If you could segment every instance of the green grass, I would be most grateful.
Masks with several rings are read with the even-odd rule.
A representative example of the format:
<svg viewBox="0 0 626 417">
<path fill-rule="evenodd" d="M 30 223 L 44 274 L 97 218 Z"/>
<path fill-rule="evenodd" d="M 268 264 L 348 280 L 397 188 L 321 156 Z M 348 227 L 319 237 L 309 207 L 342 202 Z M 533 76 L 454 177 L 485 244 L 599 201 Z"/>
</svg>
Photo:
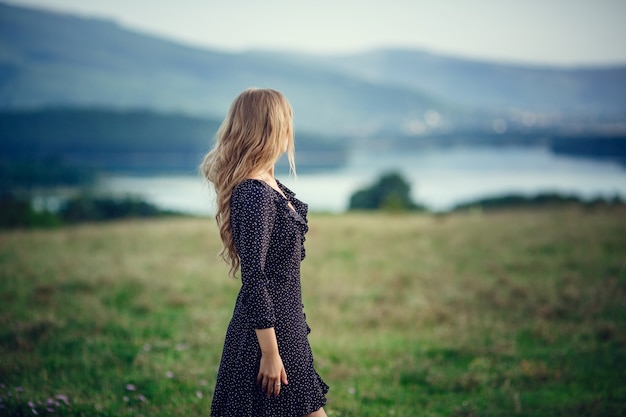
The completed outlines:
<svg viewBox="0 0 626 417">
<path fill-rule="evenodd" d="M 311 216 L 303 272 L 304 299 L 318 371 L 331 387 L 326 411 L 331 416 L 626 416 L 626 212 L 620 209 L 588 210 L 574 208 L 512 211 L 484 214 L 424 215 L 358 214 Z M 55 230 L 2 232 L 0 240 L 0 415 L 48 414 L 47 406 L 60 416 L 119 416 L 208 415 L 224 335 L 240 282 L 227 278 L 227 267 L 216 258 L 220 243 L 211 219 L 167 219 L 69 227 Z"/>
</svg>

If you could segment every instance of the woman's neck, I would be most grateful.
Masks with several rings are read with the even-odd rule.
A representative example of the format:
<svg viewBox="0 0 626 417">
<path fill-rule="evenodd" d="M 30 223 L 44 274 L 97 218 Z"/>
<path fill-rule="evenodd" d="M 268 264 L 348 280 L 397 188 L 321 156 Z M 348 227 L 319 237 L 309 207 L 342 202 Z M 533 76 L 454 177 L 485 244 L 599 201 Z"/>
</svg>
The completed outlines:
<svg viewBox="0 0 626 417">
<path fill-rule="evenodd" d="M 268 169 L 264 171 L 260 171 L 251 177 L 255 178 L 260 179 L 267 182 L 271 182 L 275 181 L 274 172 L 274 166 L 273 166 Z"/>
<path fill-rule="evenodd" d="M 253 179 L 260 180 L 264 182 L 279 193 L 286 200 L 288 205 L 291 210 L 295 211 L 295 208 L 281 189 L 278 184 L 274 176 L 274 165 L 271 168 L 265 171 L 261 171 L 257 174 L 250 177 Z"/>
</svg>

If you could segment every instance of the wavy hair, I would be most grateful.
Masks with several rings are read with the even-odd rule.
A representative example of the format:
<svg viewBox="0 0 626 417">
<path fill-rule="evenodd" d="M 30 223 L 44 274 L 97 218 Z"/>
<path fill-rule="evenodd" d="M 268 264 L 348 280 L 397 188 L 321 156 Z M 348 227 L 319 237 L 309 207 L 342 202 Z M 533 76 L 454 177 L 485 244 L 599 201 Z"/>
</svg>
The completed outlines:
<svg viewBox="0 0 626 417">
<path fill-rule="evenodd" d="M 225 119 L 217 132 L 214 148 L 205 155 L 200 167 L 201 174 L 212 184 L 216 194 L 216 220 L 223 246 L 219 254 L 230 267 L 229 275 L 234 277 L 240 265 L 240 260 L 235 247 L 230 222 L 230 202 L 233 188 L 244 180 L 260 174 L 271 168 L 286 149 L 291 172 L 295 174 L 294 144 L 292 108 L 286 98 L 277 90 L 252 88 L 244 91 L 234 100 Z"/>
</svg>

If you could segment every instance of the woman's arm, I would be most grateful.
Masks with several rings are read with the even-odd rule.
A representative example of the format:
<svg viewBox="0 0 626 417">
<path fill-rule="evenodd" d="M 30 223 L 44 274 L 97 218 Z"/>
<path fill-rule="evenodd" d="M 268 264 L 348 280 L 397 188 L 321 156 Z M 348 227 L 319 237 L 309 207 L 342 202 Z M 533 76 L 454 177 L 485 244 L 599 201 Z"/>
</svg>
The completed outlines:
<svg viewBox="0 0 626 417">
<path fill-rule="evenodd" d="M 237 186 L 233 191 L 231 199 L 231 217 L 230 221 L 233 235 L 233 239 L 240 261 L 242 286 L 241 291 L 241 300 L 250 328 L 259 329 L 274 327 L 276 319 L 272 300 L 268 288 L 270 281 L 266 273 L 266 264 L 271 244 L 271 239 L 276 213 L 275 203 L 266 186 L 256 181 L 247 181 Z"/>
<path fill-rule="evenodd" d="M 280 355 L 274 326 L 275 318 L 273 303 L 267 288 L 269 280 L 265 272 L 265 267 L 270 245 L 270 241 L 275 218 L 275 204 L 272 196 L 261 182 L 252 181 L 243 183 L 234 189 L 231 199 L 231 224 L 234 242 L 241 262 L 242 294 L 241 300 L 250 326 L 255 329 L 261 352 L 261 357 L 257 381 L 267 396 L 277 395 L 280 391 L 280 382 L 287 384 L 286 372 Z"/>
<path fill-rule="evenodd" d="M 281 358 L 279 354 L 277 340 L 274 327 L 262 329 L 256 329 L 256 333 L 262 354 L 260 362 L 259 372 L 257 376 L 257 384 L 261 384 L 262 391 L 266 393 L 268 398 L 272 396 L 280 394 L 281 383 L 288 384 L 286 372 Z"/>
</svg>

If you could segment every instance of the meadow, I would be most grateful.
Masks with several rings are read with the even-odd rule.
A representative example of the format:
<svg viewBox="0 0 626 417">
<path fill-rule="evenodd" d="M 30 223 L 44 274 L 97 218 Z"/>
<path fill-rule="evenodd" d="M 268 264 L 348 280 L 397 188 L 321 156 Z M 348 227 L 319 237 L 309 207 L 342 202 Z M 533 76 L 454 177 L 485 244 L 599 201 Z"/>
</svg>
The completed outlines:
<svg viewBox="0 0 626 417">
<path fill-rule="evenodd" d="M 622 208 L 603 209 L 574 206 L 536 210 L 471 211 L 449 215 L 352 213 L 337 215 L 311 215 L 302 270 L 305 311 L 312 330 L 310 338 L 319 372 L 330 386 L 326 411 L 331 417 L 407 416 L 626 416 L 626 211 Z M 212 219 L 170 218 L 72 226 L 52 230 L 0 231 L 0 415 L 119 416 L 208 416 L 223 340 L 240 282 L 228 278 L 226 266 L 218 259 L 219 239 Z"/>
</svg>

